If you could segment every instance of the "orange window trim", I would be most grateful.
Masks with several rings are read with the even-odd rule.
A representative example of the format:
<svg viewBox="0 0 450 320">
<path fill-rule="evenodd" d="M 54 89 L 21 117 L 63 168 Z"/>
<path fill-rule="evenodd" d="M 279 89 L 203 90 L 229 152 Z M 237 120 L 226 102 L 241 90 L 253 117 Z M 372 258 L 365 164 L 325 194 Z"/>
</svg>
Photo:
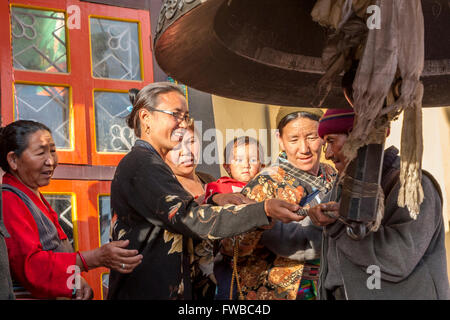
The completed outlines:
<svg viewBox="0 0 450 320">
<path fill-rule="evenodd" d="M 68 6 L 75 5 L 79 7 L 81 12 L 80 29 L 67 29 L 66 33 L 68 73 L 48 73 L 36 71 L 14 70 L 12 66 L 11 44 L 10 7 L 6 1 L 2 1 L 0 5 L 1 30 L 0 35 L 3 45 L 0 50 L 0 67 L 2 71 L 0 80 L 2 84 L 27 83 L 31 84 L 46 83 L 54 83 L 71 88 L 71 108 L 72 112 L 71 141 L 73 145 L 73 150 L 58 150 L 61 163 L 70 164 L 117 165 L 126 153 L 109 153 L 97 152 L 96 145 L 94 107 L 93 94 L 94 90 L 127 91 L 131 88 L 141 88 L 147 84 L 153 82 L 153 62 L 151 48 L 150 19 L 148 11 L 122 8 L 72 0 L 61 1 L 45 0 L 13 0 L 10 5 L 36 9 L 60 11 L 65 12 Z M 89 25 L 89 17 L 94 17 L 138 23 L 139 29 L 141 73 L 142 81 L 96 78 L 92 77 Z M 1 85 L 2 126 L 14 121 L 14 107 L 13 86 Z M 68 17 L 66 11 L 66 22 Z"/>
<path fill-rule="evenodd" d="M 151 48 L 150 20 L 148 11 L 128 9 L 121 8 L 118 12 L 116 7 L 100 5 L 90 12 L 89 17 L 128 22 L 138 22 L 140 45 L 141 76 L 142 80 L 138 81 L 134 80 L 130 80 L 110 79 L 93 77 L 92 72 L 91 63 L 89 73 L 91 75 L 89 87 L 86 91 L 91 93 L 88 98 L 90 127 L 91 146 L 90 150 L 92 165 L 103 165 L 116 166 L 126 153 L 118 152 L 98 152 L 96 146 L 95 114 L 94 105 L 94 91 L 124 92 L 128 92 L 129 89 L 134 88 L 140 89 L 149 83 L 153 82 L 153 62 Z M 86 23 L 89 28 L 89 18 Z"/>
<path fill-rule="evenodd" d="M 98 199 L 99 195 L 109 194 L 111 182 L 106 181 L 70 180 L 52 180 L 50 184 L 40 189 L 41 193 L 46 194 L 68 194 L 73 195 L 73 212 L 76 214 L 73 216 L 74 230 L 74 239 L 76 239 L 76 249 L 81 251 L 92 250 L 100 247 L 100 229 L 99 222 Z M 106 268 L 102 267 L 91 270 L 87 273 L 83 273 L 83 275 L 93 289 L 95 299 L 102 299 L 101 278 L 101 274 L 110 271 Z"/>
</svg>

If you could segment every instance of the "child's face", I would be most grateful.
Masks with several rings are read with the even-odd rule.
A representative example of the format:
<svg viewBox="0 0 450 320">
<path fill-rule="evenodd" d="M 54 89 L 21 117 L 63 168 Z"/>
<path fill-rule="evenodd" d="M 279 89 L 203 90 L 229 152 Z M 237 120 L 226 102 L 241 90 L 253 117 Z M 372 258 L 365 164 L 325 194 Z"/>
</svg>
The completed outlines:
<svg viewBox="0 0 450 320">
<path fill-rule="evenodd" d="M 230 164 L 225 164 L 224 167 L 228 173 L 232 178 L 237 180 L 243 182 L 247 183 L 257 175 L 261 168 L 261 163 L 259 157 L 258 149 L 257 145 L 253 144 L 242 144 L 234 147 L 233 153 L 233 157 L 231 159 Z"/>
</svg>

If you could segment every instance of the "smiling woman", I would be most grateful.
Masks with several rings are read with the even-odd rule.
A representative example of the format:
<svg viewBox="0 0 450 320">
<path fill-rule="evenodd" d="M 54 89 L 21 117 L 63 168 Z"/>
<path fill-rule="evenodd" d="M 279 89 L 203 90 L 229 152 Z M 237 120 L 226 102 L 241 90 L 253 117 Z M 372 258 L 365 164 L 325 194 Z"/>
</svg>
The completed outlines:
<svg viewBox="0 0 450 320">
<path fill-rule="evenodd" d="M 221 249 L 224 259 L 216 264 L 217 269 L 231 264 L 232 259 L 237 260 L 239 265 L 240 295 L 250 300 L 275 299 L 300 300 L 316 298 L 316 290 L 320 260 L 321 230 L 312 224 L 310 218 L 306 217 L 300 222 L 292 222 L 287 224 L 275 223 L 271 230 L 257 230 L 238 237 L 237 245 L 229 245 L 223 240 Z M 302 206 L 301 215 L 310 208 L 324 201 L 329 197 L 336 174 L 331 167 L 320 162 L 322 140 L 318 134 L 318 126 L 322 111 L 310 108 L 281 107 L 276 119 L 279 144 L 284 153 L 278 162 L 263 170 L 244 187 L 242 194 L 257 201 L 273 198 L 281 199 Z M 226 292 L 232 292 L 235 298 L 236 294 L 228 286 Z"/>
<path fill-rule="evenodd" d="M 188 192 L 199 200 L 196 202 L 202 203 L 203 199 L 202 195 L 205 193 L 204 184 L 210 182 L 215 179 L 211 177 L 211 181 L 203 181 L 205 175 L 201 173 L 198 176 L 196 169 L 198 162 L 200 149 L 199 140 L 193 125 L 190 125 L 187 129 L 181 142 L 167 154 L 166 161 L 178 180 Z"/>
<path fill-rule="evenodd" d="M 130 241 L 130 247 L 139 250 L 144 256 L 143 262 L 132 274 L 125 276 L 111 271 L 108 299 L 193 299 L 193 281 L 190 261 L 193 255 L 192 239 L 217 239 L 233 236 L 250 230 L 256 227 L 269 224 L 269 217 L 285 221 L 299 221 L 299 217 L 293 213 L 299 207 L 280 200 L 271 199 L 263 203 L 254 203 L 242 195 L 212 195 L 210 203 L 200 206 L 192 193 L 185 189 L 165 161 L 169 154 L 183 139 L 184 135 L 192 120 L 189 116 L 186 100 L 179 87 L 169 82 L 151 83 L 140 90 L 132 89 L 129 93 L 133 108 L 127 120 L 128 126 L 133 129 L 138 138 L 132 150 L 120 161 L 111 185 L 111 203 L 113 218 L 112 238 L 116 240 L 126 239 Z M 187 150 L 187 157 L 176 153 L 184 168 L 193 171 L 191 150 Z M 231 198 L 238 199 L 231 206 L 225 206 Z"/>
<path fill-rule="evenodd" d="M 4 223 L 10 236 L 6 241 L 12 276 L 16 283 L 16 296 L 24 298 L 52 298 L 63 297 L 81 299 L 92 299 L 92 289 L 82 277 L 76 278 L 76 270 L 83 271 L 102 266 L 118 269 L 123 272 L 131 272 L 140 262 L 142 258 L 136 251 L 123 249 L 129 242 L 113 242 L 93 250 L 75 253 L 58 221 L 58 216 L 39 191 L 40 188 L 49 184 L 58 162 L 55 144 L 50 129 L 43 124 L 32 121 L 20 120 L 10 124 L 0 131 L 0 166 L 6 173 L 3 177 L 3 205 Z M 126 263 L 128 268 L 122 268 Z"/>
<path fill-rule="evenodd" d="M 206 184 L 215 180 L 215 178 L 205 173 L 196 170 L 199 158 L 200 146 L 197 132 L 193 124 L 188 127 L 180 144 L 169 152 L 166 158 L 166 162 L 173 172 L 176 178 L 187 192 L 188 192 L 195 198 L 197 203 L 203 203 Z M 213 252 L 214 244 L 212 240 L 204 240 L 190 239 L 189 246 L 192 246 L 194 254 L 191 263 L 191 267 L 194 272 L 191 274 L 193 281 L 193 298 L 197 300 L 208 299 L 213 299 L 216 285 L 216 281 L 213 274 L 213 263 L 214 257 Z"/>
<path fill-rule="evenodd" d="M 322 141 L 317 132 L 318 128 L 318 123 L 319 117 L 309 113 L 301 112 L 299 113 L 293 113 L 283 118 L 278 127 L 279 131 L 279 135 L 278 135 L 280 147 L 286 154 L 288 161 L 300 170 L 307 172 L 313 175 L 317 175 L 319 170 Z"/>
</svg>

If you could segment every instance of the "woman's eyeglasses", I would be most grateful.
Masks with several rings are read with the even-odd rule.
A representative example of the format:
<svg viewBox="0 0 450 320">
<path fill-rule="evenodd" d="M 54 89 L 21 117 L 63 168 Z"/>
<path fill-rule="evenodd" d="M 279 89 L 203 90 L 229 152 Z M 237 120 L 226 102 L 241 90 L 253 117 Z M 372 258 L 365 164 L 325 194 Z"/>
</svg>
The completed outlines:
<svg viewBox="0 0 450 320">
<path fill-rule="evenodd" d="M 180 123 L 183 121 L 185 121 L 187 126 L 191 126 L 193 124 L 194 120 L 195 119 L 191 117 L 187 114 L 183 114 L 179 112 L 175 112 L 166 110 L 162 110 L 151 107 L 150 108 L 151 110 L 171 115 Z"/>
</svg>

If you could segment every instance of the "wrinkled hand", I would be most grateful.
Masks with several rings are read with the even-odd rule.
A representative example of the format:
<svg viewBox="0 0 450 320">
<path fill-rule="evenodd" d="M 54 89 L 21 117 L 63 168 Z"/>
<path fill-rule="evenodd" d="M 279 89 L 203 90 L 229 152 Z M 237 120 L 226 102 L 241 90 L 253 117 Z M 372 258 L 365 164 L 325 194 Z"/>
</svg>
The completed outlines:
<svg viewBox="0 0 450 320">
<path fill-rule="evenodd" d="M 306 217 L 295 214 L 296 211 L 300 209 L 300 206 L 296 204 L 292 204 L 282 200 L 276 199 L 270 199 L 265 201 L 264 206 L 265 211 L 268 217 L 270 217 L 273 219 L 278 220 L 284 223 L 295 221 L 301 221 Z"/>
<path fill-rule="evenodd" d="M 93 297 L 93 291 L 91 287 L 89 285 L 84 278 L 80 277 L 80 289 L 77 289 L 76 292 L 74 300 L 91 300 Z"/>
<path fill-rule="evenodd" d="M 323 203 L 309 209 L 308 211 L 308 215 L 313 223 L 318 226 L 325 226 L 334 223 L 337 219 L 339 215 L 339 203 L 333 202 Z M 323 211 L 327 211 L 328 215 L 325 215 Z M 336 217 L 334 218 L 330 217 L 330 215 Z"/>
<path fill-rule="evenodd" d="M 240 193 L 224 193 L 222 194 L 217 194 L 213 195 L 213 199 L 212 200 L 219 206 L 223 206 L 227 204 L 239 205 L 244 204 L 249 204 L 257 202 L 255 201 L 250 199 Z"/>
<path fill-rule="evenodd" d="M 142 261 L 143 256 L 140 254 L 138 255 L 138 250 L 131 250 L 125 249 L 129 244 L 129 240 L 122 240 L 118 241 L 114 241 L 104 245 L 99 248 L 99 259 L 101 265 L 119 272 L 122 273 L 131 273 L 135 267 L 139 265 Z"/>
</svg>

